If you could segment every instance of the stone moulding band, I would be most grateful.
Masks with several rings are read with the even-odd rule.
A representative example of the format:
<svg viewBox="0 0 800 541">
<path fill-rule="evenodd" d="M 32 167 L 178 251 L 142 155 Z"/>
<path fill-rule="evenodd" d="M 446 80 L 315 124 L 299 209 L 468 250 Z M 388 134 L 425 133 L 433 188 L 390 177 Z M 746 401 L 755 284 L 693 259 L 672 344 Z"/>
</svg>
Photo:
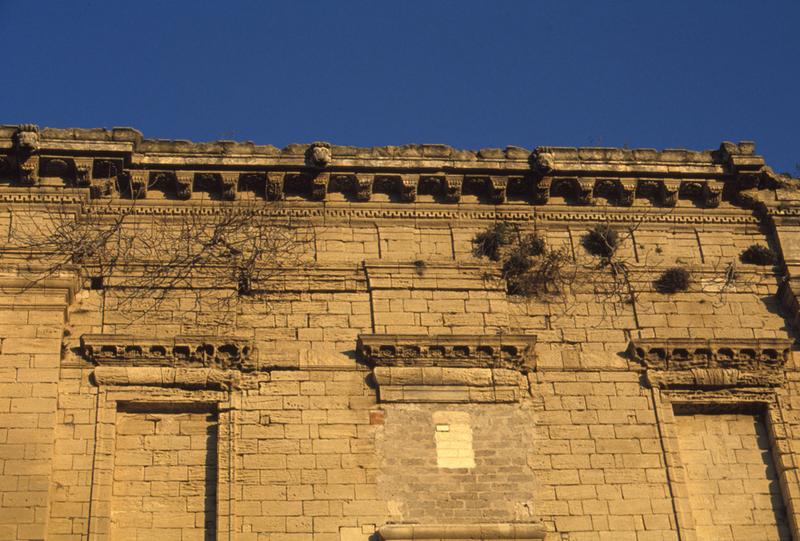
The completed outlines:
<svg viewBox="0 0 800 541">
<path fill-rule="evenodd" d="M 543 524 L 537 523 L 507 523 L 505 524 L 477 524 L 455 525 L 392 524 L 381 526 L 378 530 L 378 536 L 382 541 L 443 540 L 482 540 L 486 539 L 497 540 L 501 539 L 518 540 L 543 540 L 550 541 L 555 539 L 554 535 L 548 534 Z"/>
<path fill-rule="evenodd" d="M 501 368 L 528 371 L 535 369 L 535 355 L 534 348 L 537 338 L 533 335 L 506 335 L 498 336 L 450 335 L 434 336 L 420 335 L 362 334 L 358 336 L 357 353 L 363 361 L 373 366 L 400 366 L 421 367 L 425 366 L 479 368 Z"/>
<path fill-rule="evenodd" d="M 81 353 L 89 361 L 98 365 L 110 364 L 115 366 L 136 365 L 165 366 L 211 366 L 219 368 L 233 368 L 244 370 L 256 368 L 256 356 L 254 347 L 248 339 L 227 337 L 199 336 L 176 336 L 170 339 L 141 338 L 130 335 L 98 334 L 84 334 L 81 338 Z"/>
<path fill-rule="evenodd" d="M 139 386 L 170 387 L 188 389 L 228 390 L 238 384 L 240 374 L 236 371 L 207 368 L 133 367 L 99 366 L 93 370 L 93 381 L 99 386 Z"/>
</svg>

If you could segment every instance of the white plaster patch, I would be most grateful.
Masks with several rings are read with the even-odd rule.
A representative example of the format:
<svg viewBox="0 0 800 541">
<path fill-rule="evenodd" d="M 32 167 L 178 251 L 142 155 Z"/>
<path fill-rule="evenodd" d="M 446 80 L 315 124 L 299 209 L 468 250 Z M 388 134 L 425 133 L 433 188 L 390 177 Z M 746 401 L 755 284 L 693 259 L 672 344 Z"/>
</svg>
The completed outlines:
<svg viewBox="0 0 800 541">
<path fill-rule="evenodd" d="M 433 413 L 433 420 L 435 427 L 435 438 L 437 457 L 437 464 L 439 468 L 453 469 L 458 468 L 475 468 L 472 431 L 470 421 L 469 414 L 465 412 L 445 411 L 439 411 Z"/>
</svg>

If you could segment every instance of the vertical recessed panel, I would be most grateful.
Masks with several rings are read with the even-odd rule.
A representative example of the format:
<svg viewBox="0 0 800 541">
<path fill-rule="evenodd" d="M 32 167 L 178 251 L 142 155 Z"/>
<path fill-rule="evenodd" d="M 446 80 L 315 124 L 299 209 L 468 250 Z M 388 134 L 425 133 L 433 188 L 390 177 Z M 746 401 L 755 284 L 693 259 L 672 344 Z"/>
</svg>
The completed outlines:
<svg viewBox="0 0 800 541">
<path fill-rule="evenodd" d="M 189 540 L 208 541 L 216 538 L 217 432 L 216 414 L 205 411 L 171 411 L 167 409 L 143 409 L 139 408 L 121 408 L 117 415 L 111 515 L 111 540 Z"/>
<path fill-rule="evenodd" d="M 690 500 L 698 541 L 739 540 L 791 540 L 790 534 L 765 424 L 761 415 L 745 414 L 685 414 L 675 416 L 682 463 L 685 467 Z"/>
</svg>

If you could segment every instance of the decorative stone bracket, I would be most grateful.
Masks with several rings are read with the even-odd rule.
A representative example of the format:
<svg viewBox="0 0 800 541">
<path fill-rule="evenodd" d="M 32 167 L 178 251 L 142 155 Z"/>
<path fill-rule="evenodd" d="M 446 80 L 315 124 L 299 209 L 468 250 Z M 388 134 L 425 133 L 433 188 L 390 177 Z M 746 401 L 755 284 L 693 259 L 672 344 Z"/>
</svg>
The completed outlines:
<svg viewBox="0 0 800 541">
<path fill-rule="evenodd" d="M 647 380 L 650 385 L 663 388 L 771 387 L 783 385 L 784 380 L 784 366 L 791 349 L 792 341 L 787 339 L 748 339 L 718 340 L 690 339 L 640 339 L 631 341 L 628 351 L 631 358 L 643 364 L 647 369 Z"/>
<path fill-rule="evenodd" d="M 534 356 L 535 336 L 521 335 L 486 336 L 458 335 L 437 336 L 417 335 L 365 335 L 359 335 L 357 350 L 360 359 L 373 367 L 373 375 L 378 387 L 380 402 L 517 402 L 526 390 L 526 381 L 522 374 L 535 369 Z"/>
<path fill-rule="evenodd" d="M 540 523 L 506 523 L 504 524 L 472 524 L 450 525 L 398 524 L 390 524 L 382 526 L 377 530 L 380 541 L 445 540 L 535 540 L 554 541 L 561 536 L 554 533 L 548 533 L 544 525 Z"/>
<path fill-rule="evenodd" d="M 98 365 L 125 366 L 212 367 L 222 369 L 235 369 L 245 371 L 255 370 L 257 366 L 256 353 L 250 341 L 242 338 L 199 336 L 176 336 L 171 339 L 141 338 L 129 335 L 97 334 L 86 334 L 81 337 L 81 353 L 89 361 Z"/>
</svg>

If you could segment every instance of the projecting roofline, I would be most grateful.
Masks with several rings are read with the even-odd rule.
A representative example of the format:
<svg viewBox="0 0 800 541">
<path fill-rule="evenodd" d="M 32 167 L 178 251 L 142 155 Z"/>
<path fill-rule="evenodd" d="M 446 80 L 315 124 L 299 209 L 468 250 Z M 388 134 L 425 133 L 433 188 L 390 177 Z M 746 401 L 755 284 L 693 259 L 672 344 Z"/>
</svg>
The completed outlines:
<svg viewBox="0 0 800 541">
<path fill-rule="evenodd" d="M 323 202 L 332 193 L 345 194 L 351 201 L 369 201 L 374 193 L 388 193 L 394 202 L 415 202 L 418 195 L 430 195 L 439 203 L 458 203 L 463 195 L 477 195 L 484 203 L 503 204 L 509 197 L 544 205 L 552 194 L 575 204 L 591 204 L 596 196 L 618 206 L 631 206 L 637 197 L 653 199 L 662 206 L 675 206 L 679 197 L 697 199 L 708 207 L 717 207 L 724 196 L 731 199 L 741 190 L 775 186 L 780 180 L 756 153 L 753 142 L 723 143 L 715 150 L 537 147 L 532 151 L 511 145 L 505 149 L 458 150 L 446 145 L 410 145 L 363 148 L 318 142 L 290 145 L 282 149 L 248 142 L 220 141 L 206 143 L 146 139 L 133 128 L 95 129 L 38 128 L 34 125 L 0 126 L 0 181 L 15 186 L 60 186 L 89 188 L 93 198 L 142 197 L 149 190 L 168 192 L 178 199 L 190 199 L 195 191 L 217 191 L 222 199 L 237 199 L 240 191 L 252 191 L 271 201 L 294 195 Z"/>
</svg>

